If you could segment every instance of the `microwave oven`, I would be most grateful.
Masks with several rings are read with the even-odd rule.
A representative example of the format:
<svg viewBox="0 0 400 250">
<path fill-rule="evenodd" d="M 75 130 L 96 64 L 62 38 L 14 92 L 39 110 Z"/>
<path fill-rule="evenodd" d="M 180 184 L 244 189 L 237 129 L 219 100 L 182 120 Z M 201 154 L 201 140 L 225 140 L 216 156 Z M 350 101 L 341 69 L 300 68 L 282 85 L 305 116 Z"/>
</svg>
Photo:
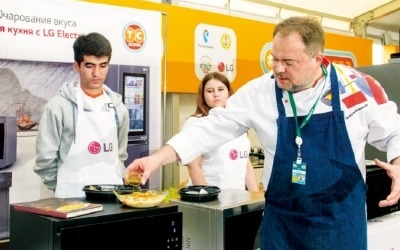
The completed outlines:
<svg viewBox="0 0 400 250">
<path fill-rule="evenodd" d="M 152 208 L 136 208 L 128 207 L 122 204 L 117 200 L 104 201 L 100 200 L 94 202 L 103 204 L 103 211 L 67 219 L 62 219 L 53 217 L 18 211 L 10 205 L 10 250 L 44 250 L 97 249 L 141 249 L 174 250 L 182 250 L 182 213 L 178 211 L 177 206 L 164 203 Z"/>
<path fill-rule="evenodd" d="M 385 170 L 375 165 L 367 166 L 366 173 L 367 195 L 366 193 L 367 201 L 367 218 L 368 220 L 398 211 L 400 210 L 400 205 L 397 203 L 391 206 L 385 207 L 379 207 L 379 201 L 386 199 L 387 195 L 389 195 L 391 188 L 392 180 L 387 174 Z"/>
<path fill-rule="evenodd" d="M 182 249 L 189 250 L 234 250 L 238 249 L 243 250 L 251 250 L 259 248 L 259 238 L 258 236 L 265 204 L 264 193 L 262 192 L 257 193 L 244 190 L 226 189 L 222 189 L 216 200 L 204 202 L 196 202 L 184 201 L 180 199 L 174 199 L 170 201 L 171 204 L 178 205 L 179 211 L 183 213 L 182 240 Z"/>
<path fill-rule="evenodd" d="M 12 164 L 16 161 L 16 154 L 17 136 L 17 132 L 16 117 L 10 116 L 0 116 L 0 169 L 8 166 Z"/>
</svg>

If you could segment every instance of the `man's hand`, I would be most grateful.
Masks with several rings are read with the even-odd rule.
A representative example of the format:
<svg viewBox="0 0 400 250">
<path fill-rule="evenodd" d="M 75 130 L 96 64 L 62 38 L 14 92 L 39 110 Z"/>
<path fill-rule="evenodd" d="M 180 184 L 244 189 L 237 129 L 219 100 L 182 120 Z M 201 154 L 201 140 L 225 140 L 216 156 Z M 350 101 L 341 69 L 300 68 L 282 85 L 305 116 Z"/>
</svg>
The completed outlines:
<svg viewBox="0 0 400 250">
<path fill-rule="evenodd" d="M 171 163 L 178 160 L 178 156 L 172 147 L 168 145 L 164 145 L 162 148 L 151 155 L 146 157 L 136 159 L 126 168 L 125 176 L 132 172 L 136 172 L 142 175 L 141 184 L 144 185 L 147 181 L 151 174 L 158 168 L 163 165 Z"/>
<path fill-rule="evenodd" d="M 159 166 L 152 164 L 154 161 L 151 160 L 152 156 L 148 156 L 146 157 L 136 159 L 127 167 L 126 171 L 125 176 L 128 176 L 131 172 L 135 172 L 140 174 L 142 176 L 141 179 L 141 184 L 144 186 L 150 176 L 150 174 L 154 172 Z"/>
<path fill-rule="evenodd" d="M 375 159 L 375 164 L 385 170 L 386 170 L 387 174 L 392 180 L 391 189 L 391 193 L 387 196 L 385 200 L 381 200 L 379 203 L 379 207 L 383 207 L 390 206 L 395 204 L 399 201 L 400 197 L 400 158 L 396 158 L 396 159 L 392 161 L 392 164 L 386 163 L 377 159 Z"/>
</svg>

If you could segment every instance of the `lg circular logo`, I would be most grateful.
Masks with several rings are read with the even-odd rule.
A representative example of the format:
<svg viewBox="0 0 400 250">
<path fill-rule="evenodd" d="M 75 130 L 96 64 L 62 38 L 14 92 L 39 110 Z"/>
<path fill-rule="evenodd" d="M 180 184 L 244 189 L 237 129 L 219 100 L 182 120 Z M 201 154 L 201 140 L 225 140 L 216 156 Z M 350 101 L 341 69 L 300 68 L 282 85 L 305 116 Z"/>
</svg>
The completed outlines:
<svg viewBox="0 0 400 250">
<path fill-rule="evenodd" d="M 219 62 L 217 68 L 218 66 L 218 71 L 222 73 L 223 72 L 225 71 L 225 66 L 224 62 Z"/>
<path fill-rule="evenodd" d="M 89 153 L 94 154 L 98 154 L 101 150 L 101 146 L 98 142 L 94 141 L 90 143 L 89 142 L 88 149 Z"/>
<path fill-rule="evenodd" d="M 229 156 L 231 160 L 236 160 L 238 157 L 238 152 L 234 149 L 233 149 L 229 152 Z"/>
</svg>

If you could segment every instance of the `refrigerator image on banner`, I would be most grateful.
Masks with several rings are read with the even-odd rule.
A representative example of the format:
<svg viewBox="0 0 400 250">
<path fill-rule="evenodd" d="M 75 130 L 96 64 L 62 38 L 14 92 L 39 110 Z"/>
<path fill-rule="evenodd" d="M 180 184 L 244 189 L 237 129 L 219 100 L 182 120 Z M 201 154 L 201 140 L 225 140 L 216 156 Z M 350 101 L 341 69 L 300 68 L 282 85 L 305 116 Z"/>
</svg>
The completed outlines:
<svg viewBox="0 0 400 250">
<path fill-rule="evenodd" d="M 129 112 L 129 122 L 128 145 L 127 149 L 128 153 L 128 158 L 125 163 L 126 166 L 130 164 L 134 159 L 150 155 L 149 154 L 149 107 L 150 67 L 146 66 L 120 65 L 111 65 L 104 83 L 116 92 L 122 94 L 122 99 Z"/>
</svg>

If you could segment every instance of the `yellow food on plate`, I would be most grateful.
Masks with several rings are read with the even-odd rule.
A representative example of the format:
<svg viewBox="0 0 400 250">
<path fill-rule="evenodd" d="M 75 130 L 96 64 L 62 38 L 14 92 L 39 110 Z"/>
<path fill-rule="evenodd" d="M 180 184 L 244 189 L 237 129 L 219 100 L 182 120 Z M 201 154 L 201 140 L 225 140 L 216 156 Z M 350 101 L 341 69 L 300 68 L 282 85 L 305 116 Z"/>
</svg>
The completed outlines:
<svg viewBox="0 0 400 250">
<path fill-rule="evenodd" d="M 167 196 L 163 193 L 158 191 L 152 190 L 142 190 L 138 191 L 135 191 L 131 193 L 127 194 L 119 194 L 118 192 L 114 191 L 114 192 L 117 197 L 124 205 L 136 208 L 147 208 L 156 206 L 160 204 L 166 197 Z"/>
</svg>

